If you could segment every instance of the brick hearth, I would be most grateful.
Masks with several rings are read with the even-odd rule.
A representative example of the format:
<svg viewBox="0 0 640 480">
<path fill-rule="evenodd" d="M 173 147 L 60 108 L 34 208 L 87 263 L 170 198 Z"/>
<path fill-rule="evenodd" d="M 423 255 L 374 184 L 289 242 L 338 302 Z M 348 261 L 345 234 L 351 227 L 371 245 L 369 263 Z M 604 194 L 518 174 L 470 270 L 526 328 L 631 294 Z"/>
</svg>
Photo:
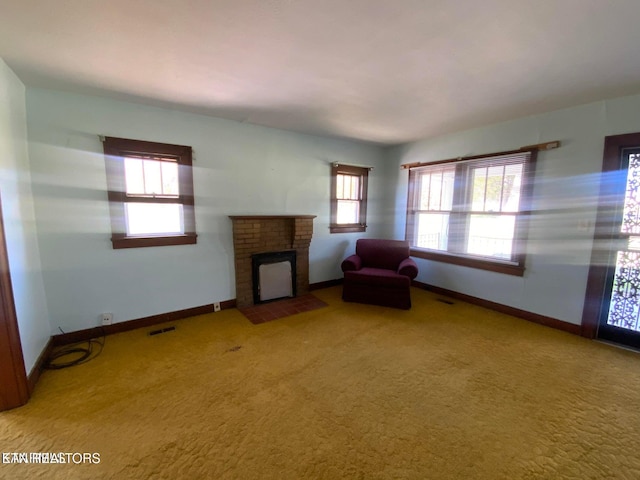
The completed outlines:
<svg viewBox="0 0 640 480">
<path fill-rule="evenodd" d="M 251 258 L 252 254 L 290 250 L 296 250 L 296 285 L 297 295 L 303 295 L 309 292 L 309 247 L 313 232 L 313 221 L 314 215 L 230 216 L 233 223 L 233 234 L 236 281 L 236 303 L 238 308 L 253 306 L 252 263 Z"/>
</svg>

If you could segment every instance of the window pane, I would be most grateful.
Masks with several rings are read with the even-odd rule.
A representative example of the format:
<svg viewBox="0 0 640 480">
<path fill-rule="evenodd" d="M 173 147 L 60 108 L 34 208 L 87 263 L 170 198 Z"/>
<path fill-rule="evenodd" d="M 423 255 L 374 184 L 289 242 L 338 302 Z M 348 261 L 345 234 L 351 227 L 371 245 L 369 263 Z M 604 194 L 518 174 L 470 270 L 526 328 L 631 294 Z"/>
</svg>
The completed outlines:
<svg viewBox="0 0 640 480">
<path fill-rule="evenodd" d="M 502 212 L 518 212 L 520 208 L 520 196 L 523 172 L 523 164 L 514 164 L 505 166 L 503 193 L 502 202 Z"/>
<path fill-rule="evenodd" d="M 419 213 L 417 216 L 417 223 L 415 231 L 416 237 L 414 241 L 414 245 L 421 248 L 426 248 L 446 251 L 448 243 L 448 230 L 449 214 L 433 213 Z"/>
<path fill-rule="evenodd" d="M 340 199 L 343 198 L 344 194 L 344 175 L 338 174 L 336 177 L 336 198 Z"/>
<path fill-rule="evenodd" d="M 144 184 L 143 164 L 141 159 L 128 157 L 124 157 L 126 192 L 128 194 L 145 194 Z"/>
<path fill-rule="evenodd" d="M 350 199 L 355 200 L 360 200 L 360 177 L 358 176 L 352 176 L 350 177 L 351 183 L 351 194 Z"/>
<path fill-rule="evenodd" d="M 428 173 L 419 175 L 419 181 L 420 189 L 418 193 L 416 205 L 416 210 L 429 210 L 429 201 L 430 197 L 429 193 L 431 182 L 431 174 Z"/>
<path fill-rule="evenodd" d="M 178 168 L 178 164 L 174 162 L 161 162 L 162 184 L 162 191 L 163 195 L 179 196 Z"/>
<path fill-rule="evenodd" d="M 487 177 L 487 168 L 476 168 L 472 170 L 472 202 L 471 211 L 484 211 L 485 194 Z"/>
<path fill-rule="evenodd" d="M 347 175 L 344 176 L 345 182 L 345 183 L 343 199 L 353 199 L 354 194 L 352 177 Z"/>
<path fill-rule="evenodd" d="M 337 174 L 336 193 L 336 198 L 347 200 L 360 200 L 360 177 L 355 175 Z"/>
<path fill-rule="evenodd" d="M 184 228 L 181 204 L 136 203 L 125 203 L 127 230 L 128 235 L 176 234 L 184 233 Z"/>
<path fill-rule="evenodd" d="M 517 212 L 519 209 L 520 189 L 522 177 L 523 164 L 509 164 L 505 165 L 495 165 L 487 167 L 471 168 L 471 188 L 472 192 L 471 205 L 471 211 L 476 212 Z"/>
<path fill-rule="evenodd" d="M 638 188 L 640 177 L 640 155 L 629 153 L 629 162 L 627 171 L 623 213 L 623 217 L 620 232 L 625 233 L 636 234 L 640 233 L 640 188 Z"/>
<path fill-rule="evenodd" d="M 351 200 L 338 200 L 337 205 L 337 224 L 355 224 L 359 223 L 359 210 L 360 202 Z"/>
<path fill-rule="evenodd" d="M 150 195 L 151 194 L 155 194 L 157 195 L 162 194 L 161 169 L 160 162 L 152 160 L 143 160 L 144 170 L 145 193 Z"/>
<path fill-rule="evenodd" d="M 420 174 L 420 187 L 417 205 L 417 210 L 451 210 L 453 201 L 453 191 L 455 175 L 455 168 L 449 168 Z"/>
<path fill-rule="evenodd" d="M 504 174 L 504 166 L 500 165 L 501 166 L 492 166 L 487 169 L 486 185 L 486 189 L 484 211 L 491 212 L 499 212 L 501 208 L 502 191 Z"/>
<path fill-rule="evenodd" d="M 466 253 L 476 255 L 487 256 L 507 260 L 511 260 L 515 227 L 515 215 L 470 215 L 468 244 Z"/>
<path fill-rule="evenodd" d="M 442 184 L 442 196 L 441 194 L 442 201 L 440 210 L 451 210 L 453 203 L 454 188 L 455 174 L 455 169 L 449 169 L 444 171 L 443 175 Z"/>
<path fill-rule="evenodd" d="M 442 187 L 442 172 L 434 172 L 430 177 L 429 183 L 428 200 L 429 210 L 441 210 L 440 204 L 441 204 L 440 200 Z"/>
<path fill-rule="evenodd" d="M 125 165 L 125 171 L 126 193 L 132 195 L 154 195 L 179 196 L 178 162 L 157 160 L 143 159 L 131 157 L 124 157 Z"/>
</svg>

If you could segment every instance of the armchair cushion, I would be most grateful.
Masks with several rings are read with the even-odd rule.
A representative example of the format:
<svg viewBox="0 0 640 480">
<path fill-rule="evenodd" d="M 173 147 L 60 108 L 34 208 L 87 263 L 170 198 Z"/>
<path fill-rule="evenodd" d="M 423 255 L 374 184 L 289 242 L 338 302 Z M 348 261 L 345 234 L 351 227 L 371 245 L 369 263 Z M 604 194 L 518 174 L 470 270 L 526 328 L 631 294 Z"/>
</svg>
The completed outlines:
<svg viewBox="0 0 640 480">
<path fill-rule="evenodd" d="M 410 286 L 410 281 L 409 277 L 397 273 L 391 270 L 367 267 L 363 267 L 362 269 L 355 271 L 351 271 L 345 272 L 345 279 L 347 279 L 355 284 L 367 285 L 371 287 L 380 286 L 401 288 Z"/>
</svg>

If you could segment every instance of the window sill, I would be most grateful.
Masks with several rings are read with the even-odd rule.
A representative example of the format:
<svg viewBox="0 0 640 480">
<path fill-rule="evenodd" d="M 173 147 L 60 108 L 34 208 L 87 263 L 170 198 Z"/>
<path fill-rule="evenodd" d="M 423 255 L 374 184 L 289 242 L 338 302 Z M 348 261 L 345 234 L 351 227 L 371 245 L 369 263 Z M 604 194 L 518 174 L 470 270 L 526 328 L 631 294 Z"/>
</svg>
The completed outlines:
<svg viewBox="0 0 640 480">
<path fill-rule="evenodd" d="M 476 257 L 470 257 L 455 255 L 412 247 L 411 246 L 410 253 L 411 256 L 440 262 L 453 264 L 462 266 L 490 271 L 510 275 L 522 277 L 525 271 L 523 259 L 517 264 L 489 260 Z"/>
<path fill-rule="evenodd" d="M 113 236 L 111 240 L 112 241 L 113 249 L 134 248 L 160 246 L 197 244 L 197 236 L 194 232 L 182 235 L 139 237 Z"/>
<path fill-rule="evenodd" d="M 366 225 L 352 224 L 346 225 L 330 225 L 330 233 L 345 233 L 362 232 L 366 232 Z"/>
</svg>

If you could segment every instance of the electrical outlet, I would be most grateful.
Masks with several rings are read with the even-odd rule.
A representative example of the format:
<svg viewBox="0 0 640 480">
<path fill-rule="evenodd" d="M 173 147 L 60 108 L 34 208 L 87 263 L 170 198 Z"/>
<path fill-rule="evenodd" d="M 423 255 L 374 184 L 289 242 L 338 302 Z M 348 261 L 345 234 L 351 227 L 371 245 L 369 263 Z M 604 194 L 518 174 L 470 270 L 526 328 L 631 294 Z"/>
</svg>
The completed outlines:
<svg viewBox="0 0 640 480">
<path fill-rule="evenodd" d="M 214 305 L 214 312 L 219 312 L 221 310 L 221 306 L 219 302 L 215 302 Z"/>
<path fill-rule="evenodd" d="M 113 314 L 111 313 L 102 313 L 101 316 L 102 325 L 111 325 L 113 321 Z"/>
</svg>

